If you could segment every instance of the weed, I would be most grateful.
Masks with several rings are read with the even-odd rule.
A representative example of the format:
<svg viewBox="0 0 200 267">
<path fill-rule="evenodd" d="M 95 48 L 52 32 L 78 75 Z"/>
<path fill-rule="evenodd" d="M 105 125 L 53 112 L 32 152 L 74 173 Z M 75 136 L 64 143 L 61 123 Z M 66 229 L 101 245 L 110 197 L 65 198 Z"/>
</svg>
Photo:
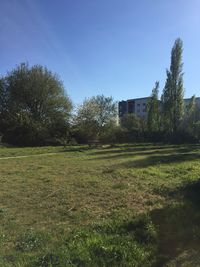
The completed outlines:
<svg viewBox="0 0 200 267">
<path fill-rule="evenodd" d="M 48 236 L 41 232 L 35 232 L 32 230 L 30 230 L 24 233 L 19 236 L 18 237 L 16 241 L 16 250 L 22 251 L 25 252 L 25 251 L 27 252 L 37 250 L 42 248 L 46 244 L 48 240 Z"/>
</svg>

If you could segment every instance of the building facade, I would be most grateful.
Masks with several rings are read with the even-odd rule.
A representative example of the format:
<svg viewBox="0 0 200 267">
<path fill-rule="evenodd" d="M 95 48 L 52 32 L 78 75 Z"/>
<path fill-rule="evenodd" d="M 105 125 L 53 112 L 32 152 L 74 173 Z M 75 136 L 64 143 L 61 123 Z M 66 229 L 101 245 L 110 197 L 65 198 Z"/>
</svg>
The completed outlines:
<svg viewBox="0 0 200 267">
<path fill-rule="evenodd" d="M 147 104 L 150 97 L 146 97 L 142 98 L 132 99 L 127 100 L 123 101 L 125 100 L 120 101 L 118 105 L 118 109 L 119 119 L 123 117 L 124 115 L 128 114 L 133 113 L 139 117 L 145 119 L 147 119 L 148 113 L 147 108 Z M 185 110 L 187 110 L 187 108 L 190 102 L 191 98 L 187 98 L 189 99 L 184 99 L 184 102 Z M 200 97 L 196 97 L 195 100 L 197 106 L 200 107 Z"/>
<path fill-rule="evenodd" d="M 147 105 L 149 97 L 145 97 L 143 98 L 131 99 L 124 101 L 124 100 L 119 102 L 118 107 L 119 114 L 119 118 L 121 118 L 126 114 L 133 113 L 139 117 L 142 118 L 146 119 L 147 117 Z"/>
</svg>

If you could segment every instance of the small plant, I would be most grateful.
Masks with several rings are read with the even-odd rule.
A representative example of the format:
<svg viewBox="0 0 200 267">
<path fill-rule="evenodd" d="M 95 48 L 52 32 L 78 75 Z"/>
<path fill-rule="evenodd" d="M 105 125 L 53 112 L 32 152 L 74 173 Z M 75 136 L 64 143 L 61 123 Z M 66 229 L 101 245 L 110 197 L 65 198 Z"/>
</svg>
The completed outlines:
<svg viewBox="0 0 200 267">
<path fill-rule="evenodd" d="M 112 188 L 118 190 L 116 189 L 123 190 L 124 190 L 128 188 L 129 186 L 129 184 L 121 182 L 122 183 L 117 183 L 112 186 Z"/>
<path fill-rule="evenodd" d="M 66 256 L 61 252 L 48 252 L 33 261 L 32 264 L 26 267 L 62 267 L 73 266 L 71 265 L 67 265 Z"/>
<path fill-rule="evenodd" d="M 0 208 L 0 217 L 4 216 L 6 213 L 6 209 L 2 208 Z"/>
<path fill-rule="evenodd" d="M 31 230 L 29 231 L 28 231 L 19 236 L 16 243 L 16 249 L 20 251 L 33 251 L 38 249 L 44 246 L 48 239 L 47 236 L 42 233 L 34 232 Z"/>
</svg>

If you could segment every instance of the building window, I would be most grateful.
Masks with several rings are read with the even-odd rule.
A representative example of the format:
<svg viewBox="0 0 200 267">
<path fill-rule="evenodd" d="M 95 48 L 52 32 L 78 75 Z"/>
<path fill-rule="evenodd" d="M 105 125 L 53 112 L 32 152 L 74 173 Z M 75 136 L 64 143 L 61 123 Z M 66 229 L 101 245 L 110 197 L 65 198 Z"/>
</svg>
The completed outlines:
<svg viewBox="0 0 200 267">
<path fill-rule="evenodd" d="M 133 113 L 134 111 L 134 102 L 128 102 L 128 113 Z"/>
</svg>

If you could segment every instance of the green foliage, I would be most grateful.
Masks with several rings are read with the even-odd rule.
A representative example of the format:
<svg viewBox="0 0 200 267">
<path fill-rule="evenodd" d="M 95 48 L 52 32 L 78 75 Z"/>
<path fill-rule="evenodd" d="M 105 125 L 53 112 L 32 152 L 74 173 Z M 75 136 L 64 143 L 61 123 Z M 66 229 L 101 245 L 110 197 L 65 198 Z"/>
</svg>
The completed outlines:
<svg viewBox="0 0 200 267">
<path fill-rule="evenodd" d="M 32 266 L 84 266 L 108 267 L 112 266 L 114 267 L 119 266 L 134 266 L 136 267 L 145 266 L 143 267 L 152 266 L 155 260 L 156 244 L 156 232 L 148 216 L 143 216 L 138 219 L 126 220 L 111 220 L 102 224 L 95 224 L 89 227 L 76 230 L 69 235 L 65 242 L 65 245 L 53 252 L 47 253 L 39 258 Z"/>
<path fill-rule="evenodd" d="M 0 78 L 0 137 L 3 133 L 5 128 L 7 127 L 8 123 L 6 117 L 7 119 L 8 109 L 7 111 L 8 99 L 8 93 L 6 89 L 6 80 L 4 78 Z"/>
<path fill-rule="evenodd" d="M 196 106 L 195 99 L 195 95 L 194 97 L 193 95 L 188 104 L 186 104 L 185 108 L 185 112 L 184 117 L 180 126 L 180 128 L 184 133 L 185 131 L 192 140 L 192 136 L 195 140 L 199 140 L 197 138 L 197 136 L 195 136 L 195 121 L 196 123 L 195 116 Z"/>
<path fill-rule="evenodd" d="M 155 84 L 155 86 L 152 91 L 152 94 L 148 102 L 147 108 L 148 116 L 147 120 L 148 130 L 151 132 L 156 132 L 160 130 L 160 125 L 161 121 L 160 114 L 160 110 L 158 97 L 159 89 L 159 84 L 158 80 Z"/>
<path fill-rule="evenodd" d="M 117 141 L 120 143 L 129 142 L 142 142 L 146 139 L 147 141 L 147 135 L 146 137 L 147 129 L 147 123 L 145 119 L 139 117 L 133 113 L 129 113 L 120 118 L 120 122 L 121 132 L 120 130 L 117 137 Z"/>
<path fill-rule="evenodd" d="M 163 120 L 164 128 L 166 132 L 171 133 L 177 132 L 179 128 L 181 121 L 183 117 L 184 110 L 183 99 L 184 92 L 183 85 L 183 74 L 182 70 L 183 66 L 182 60 L 183 44 L 181 40 L 182 39 L 177 39 L 175 42 L 171 52 L 171 61 L 170 70 L 167 70 L 167 77 L 164 89 L 163 90 L 162 98 L 163 110 Z"/>
<path fill-rule="evenodd" d="M 7 142 L 20 145 L 29 145 L 44 144 L 54 138 L 59 138 L 65 136 L 68 129 L 69 118 L 72 105 L 70 99 L 65 95 L 62 83 L 56 75 L 47 70 L 48 69 L 38 65 L 31 67 L 23 63 L 10 72 L 1 80 L 0 87 L 4 94 L 1 93 L 0 106 L 0 123 L 4 139 Z"/>
<path fill-rule="evenodd" d="M 73 267 L 75 265 L 71 265 L 67 260 L 65 253 L 61 250 L 57 250 L 53 252 L 48 252 L 45 254 L 37 258 L 30 259 L 28 262 L 29 263 L 24 266 L 28 267 L 66 267 L 71 266 Z"/>
<path fill-rule="evenodd" d="M 199 143 L 200 139 L 200 121 L 196 121 L 194 124 L 194 133 L 193 133 L 195 138 Z"/>
<path fill-rule="evenodd" d="M 195 109 L 196 105 L 195 100 L 195 96 L 192 96 L 188 105 L 186 108 L 186 115 L 188 119 L 192 120 L 192 122 L 194 121 Z"/>
<path fill-rule="evenodd" d="M 40 249 L 46 244 L 48 240 L 48 236 L 44 235 L 44 233 L 40 232 L 35 232 L 32 230 L 30 230 L 24 233 L 19 236 L 18 237 L 16 241 L 16 250 L 24 252 L 28 252 Z"/>
<path fill-rule="evenodd" d="M 141 131 L 141 119 L 133 113 L 129 114 L 127 114 L 123 116 L 120 120 L 120 123 L 121 127 L 129 131 L 134 131 L 138 132 Z"/>
<path fill-rule="evenodd" d="M 106 135 L 106 131 L 109 130 L 109 126 L 116 124 L 117 108 L 116 103 L 114 102 L 112 97 L 106 97 L 102 95 L 97 96 L 89 98 L 91 99 L 86 99 L 83 103 L 78 109 L 77 114 L 75 117 L 74 122 L 75 136 L 76 134 L 77 139 L 87 142 L 90 140 L 101 139 L 101 137 Z"/>
</svg>

